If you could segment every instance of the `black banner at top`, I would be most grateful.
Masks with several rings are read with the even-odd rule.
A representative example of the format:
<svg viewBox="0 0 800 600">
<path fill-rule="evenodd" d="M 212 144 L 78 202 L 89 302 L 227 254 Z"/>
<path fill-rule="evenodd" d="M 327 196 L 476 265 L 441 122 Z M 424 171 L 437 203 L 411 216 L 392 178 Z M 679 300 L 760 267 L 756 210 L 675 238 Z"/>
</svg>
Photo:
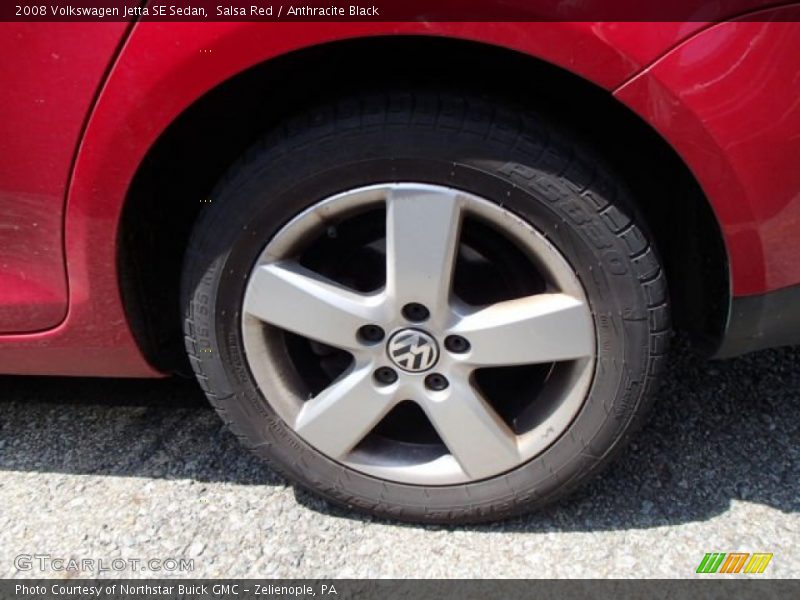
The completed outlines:
<svg viewBox="0 0 800 600">
<path fill-rule="evenodd" d="M 0 21 L 130 21 L 135 20 L 168 21 L 341 21 L 478 21 L 655 21 L 710 22 L 739 18 L 750 20 L 778 19 L 797 20 L 797 12 L 781 11 L 767 13 L 763 10 L 788 3 L 773 0 L 412 0 L 303 0 L 296 2 L 272 0 L 9 0 L 0 3 Z"/>
</svg>

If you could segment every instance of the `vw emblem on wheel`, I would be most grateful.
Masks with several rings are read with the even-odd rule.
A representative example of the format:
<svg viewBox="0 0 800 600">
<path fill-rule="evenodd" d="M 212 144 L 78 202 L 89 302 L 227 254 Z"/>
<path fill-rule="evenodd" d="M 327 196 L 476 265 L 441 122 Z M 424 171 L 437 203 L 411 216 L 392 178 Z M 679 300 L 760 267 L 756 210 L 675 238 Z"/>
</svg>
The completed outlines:
<svg viewBox="0 0 800 600">
<path fill-rule="evenodd" d="M 437 345 L 433 337 L 423 331 L 415 329 L 404 329 L 395 333 L 388 341 L 387 350 L 390 359 L 401 369 L 411 372 L 421 372 L 430 369 L 437 362 L 439 353 Z"/>
</svg>

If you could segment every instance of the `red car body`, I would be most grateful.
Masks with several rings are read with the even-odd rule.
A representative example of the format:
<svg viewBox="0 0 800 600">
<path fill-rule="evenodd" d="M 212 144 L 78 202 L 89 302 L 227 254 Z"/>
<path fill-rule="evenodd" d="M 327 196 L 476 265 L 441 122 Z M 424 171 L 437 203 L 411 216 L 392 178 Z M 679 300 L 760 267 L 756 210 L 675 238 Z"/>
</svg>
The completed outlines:
<svg viewBox="0 0 800 600">
<path fill-rule="evenodd" d="M 308 48 L 329 48 L 353 39 L 378 40 L 388 36 L 461 40 L 526 56 L 567 72 L 610 95 L 625 110 L 645 122 L 667 142 L 695 178 L 717 222 L 726 255 L 722 324 L 715 346 L 720 356 L 797 340 L 798 331 L 791 311 L 800 275 L 800 50 L 800 5 L 787 5 L 718 22 L 516 22 L 494 23 L 422 22 L 286 23 L 220 22 L 0 23 L 0 81 L 6 94 L 0 109 L 0 371 L 5 373 L 152 377 L 165 369 L 145 356 L 121 290 L 119 253 L 122 218 L 133 184 L 148 155 L 172 124 L 212 91 L 247 70 Z"/>
</svg>

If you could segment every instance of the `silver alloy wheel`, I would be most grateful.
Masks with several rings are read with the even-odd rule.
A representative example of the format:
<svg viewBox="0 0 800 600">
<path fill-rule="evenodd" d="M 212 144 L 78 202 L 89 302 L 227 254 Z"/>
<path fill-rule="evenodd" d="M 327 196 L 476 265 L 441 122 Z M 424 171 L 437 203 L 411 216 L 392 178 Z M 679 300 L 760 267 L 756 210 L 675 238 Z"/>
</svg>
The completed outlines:
<svg viewBox="0 0 800 600">
<path fill-rule="evenodd" d="M 268 243 L 249 275 L 243 304 L 242 323 L 247 363 L 258 386 L 277 414 L 308 444 L 335 461 L 377 478 L 418 485 L 458 484 L 498 476 L 532 459 L 558 439 L 583 405 L 594 375 L 596 347 L 594 322 L 584 290 L 568 262 L 546 238 L 526 222 L 500 206 L 469 193 L 443 186 L 415 183 L 392 183 L 352 189 L 321 201 L 294 218 Z M 452 287 L 462 221 L 467 215 L 490 225 L 521 250 L 547 281 L 546 292 L 482 306 L 469 306 L 453 294 Z M 385 207 L 385 286 L 372 293 L 360 293 L 303 266 L 297 258 L 304 245 L 339 220 L 377 206 Z M 477 369 L 542 363 L 553 364 L 541 388 L 526 408 L 533 416 L 521 430 L 502 419 L 474 383 Z M 335 380 L 310 398 L 306 383 L 288 356 L 283 331 L 350 353 L 351 363 Z M 443 443 L 443 451 L 425 452 L 415 445 L 381 438 L 372 443 L 362 443 L 394 407 L 409 399 L 420 407 Z M 423 305 L 429 312 L 422 321 L 410 321 L 402 310 L 408 304 Z M 458 336 L 468 342 L 466 352 L 447 350 L 447 336 Z M 375 324 L 383 334 L 380 341 L 363 339 L 362 327 Z M 394 375 L 386 379 L 378 376 L 388 368 Z"/>
</svg>

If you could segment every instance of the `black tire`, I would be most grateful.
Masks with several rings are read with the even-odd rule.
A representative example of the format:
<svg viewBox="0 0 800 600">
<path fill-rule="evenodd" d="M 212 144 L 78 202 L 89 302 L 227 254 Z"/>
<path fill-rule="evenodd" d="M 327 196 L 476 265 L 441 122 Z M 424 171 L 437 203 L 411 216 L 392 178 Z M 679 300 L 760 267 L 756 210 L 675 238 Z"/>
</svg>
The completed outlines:
<svg viewBox="0 0 800 600">
<path fill-rule="evenodd" d="M 666 280 L 657 254 L 634 213 L 625 186 L 588 148 L 538 115 L 480 99 L 430 93 L 398 94 L 387 93 L 346 100 L 300 115 L 250 149 L 213 190 L 212 202 L 197 221 L 186 257 L 182 294 L 186 349 L 201 386 L 227 425 L 247 447 L 292 481 L 337 504 L 385 517 L 416 522 L 465 523 L 505 518 L 546 504 L 570 491 L 604 466 L 642 420 L 665 362 L 670 330 Z M 461 485 L 426 487 L 384 481 L 342 466 L 308 446 L 276 415 L 255 384 L 244 355 L 240 323 L 242 299 L 247 276 L 266 242 L 291 218 L 315 202 L 346 189 L 375 183 L 408 180 L 456 187 L 499 202 L 543 232 L 571 263 L 586 291 L 595 320 L 598 354 L 595 375 L 589 394 L 567 431 L 541 454 L 512 471 L 491 479 Z"/>
</svg>

